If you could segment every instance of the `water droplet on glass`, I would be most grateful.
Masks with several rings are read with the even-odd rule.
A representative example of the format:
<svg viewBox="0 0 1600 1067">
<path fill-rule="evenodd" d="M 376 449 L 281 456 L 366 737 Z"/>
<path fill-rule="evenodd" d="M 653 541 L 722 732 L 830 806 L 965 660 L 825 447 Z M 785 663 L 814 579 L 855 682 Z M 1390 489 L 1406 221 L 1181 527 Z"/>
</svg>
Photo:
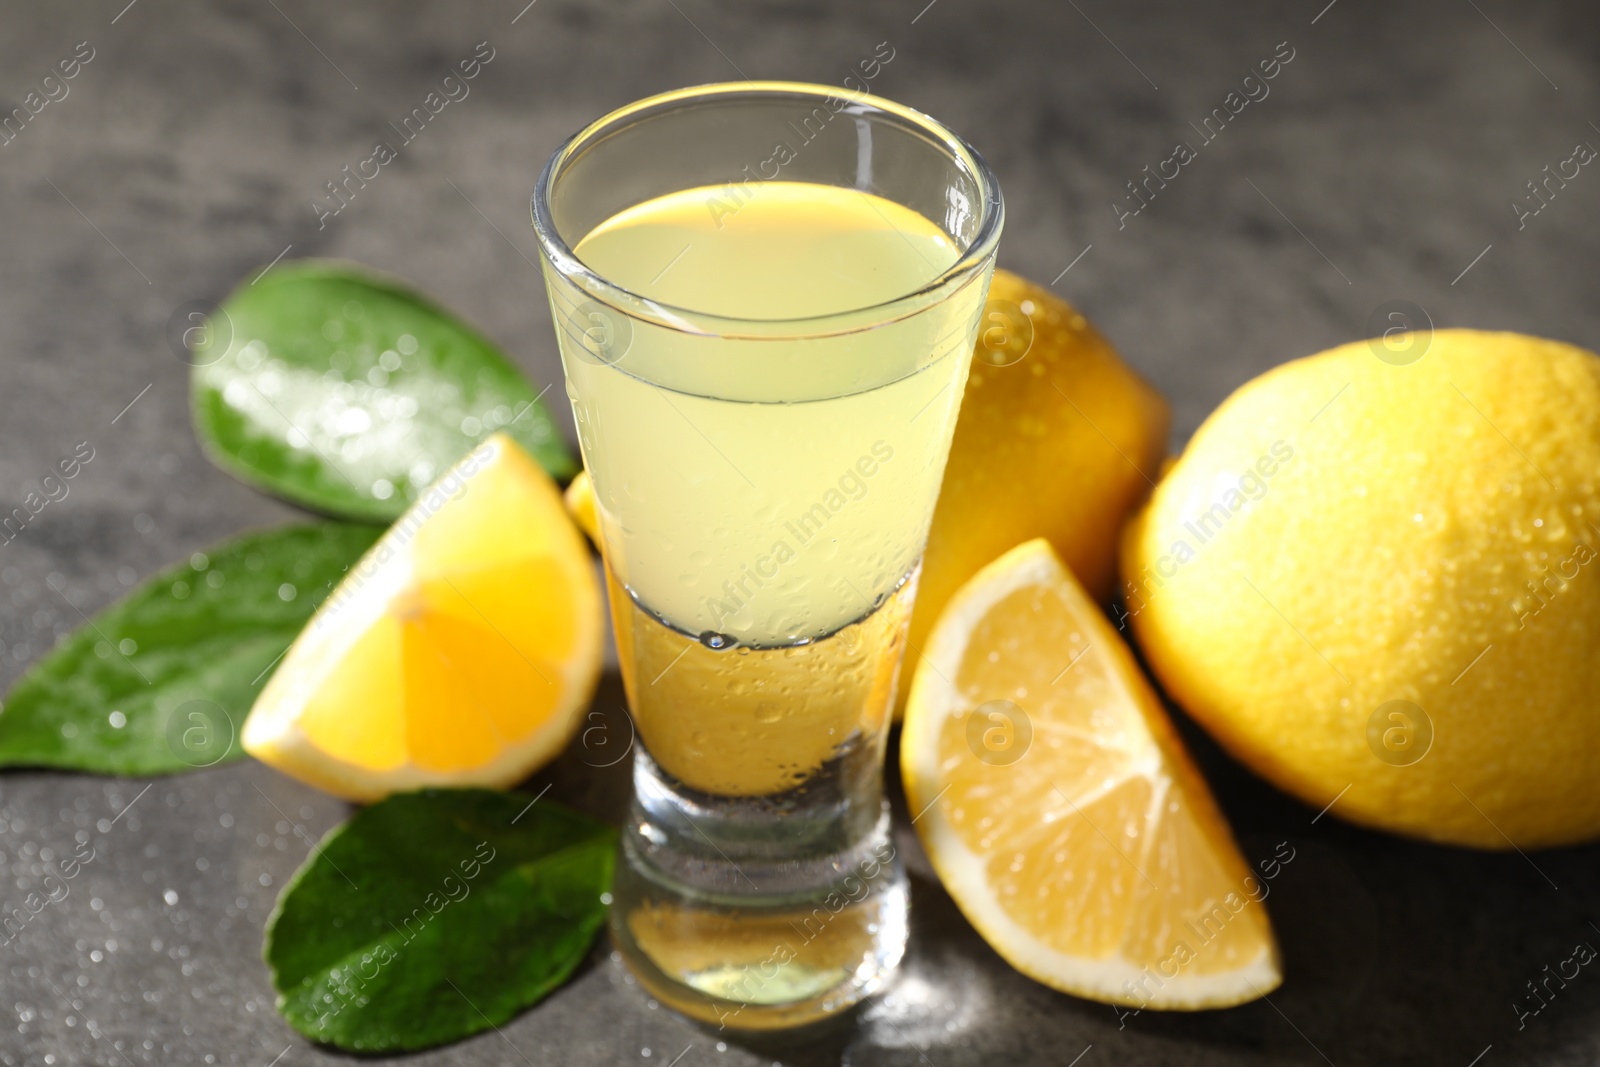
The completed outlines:
<svg viewBox="0 0 1600 1067">
<path fill-rule="evenodd" d="M 736 639 L 727 635 L 708 630 L 700 634 L 698 639 L 703 646 L 714 650 L 724 650 L 737 644 Z"/>
</svg>

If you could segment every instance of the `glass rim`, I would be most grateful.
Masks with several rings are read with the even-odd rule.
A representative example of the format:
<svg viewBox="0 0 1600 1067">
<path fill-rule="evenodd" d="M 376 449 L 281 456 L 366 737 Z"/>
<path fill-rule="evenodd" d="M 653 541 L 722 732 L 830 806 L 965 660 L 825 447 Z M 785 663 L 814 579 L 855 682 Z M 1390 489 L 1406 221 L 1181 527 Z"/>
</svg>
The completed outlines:
<svg viewBox="0 0 1600 1067">
<path fill-rule="evenodd" d="M 996 250 L 1004 218 L 1003 199 L 995 176 L 978 151 L 939 121 L 919 111 L 875 95 L 815 83 L 765 80 L 715 83 L 686 87 L 646 97 L 599 117 L 566 140 L 548 159 L 535 185 L 531 205 L 533 226 L 545 261 L 595 299 L 626 315 L 684 333 L 732 338 L 789 340 L 849 334 L 878 328 L 918 312 L 946 290 L 957 291 L 979 275 Z M 608 280 L 581 260 L 556 228 L 549 197 L 564 168 L 579 151 L 645 117 L 741 96 L 792 97 L 798 100 L 844 99 L 850 103 L 840 114 L 892 116 L 934 140 L 978 186 L 978 228 L 955 262 L 921 287 L 878 303 L 814 316 L 768 319 L 724 315 L 658 302 Z"/>
</svg>

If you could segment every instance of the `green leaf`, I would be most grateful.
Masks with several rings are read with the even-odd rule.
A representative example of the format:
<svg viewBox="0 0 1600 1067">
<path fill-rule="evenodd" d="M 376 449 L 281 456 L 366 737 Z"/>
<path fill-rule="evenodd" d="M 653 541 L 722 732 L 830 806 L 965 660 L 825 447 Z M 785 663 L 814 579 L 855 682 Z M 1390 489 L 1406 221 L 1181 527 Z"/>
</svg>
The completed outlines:
<svg viewBox="0 0 1600 1067">
<path fill-rule="evenodd" d="M 331 832 L 283 891 L 267 929 L 264 950 L 279 996 L 278 1009 L 295 1029 L 315 1041 L 366 1053 L 414 1050 L 450 1042 L 505 1022 L 561 985 L 581 961 L 604 920 L 616 838 L 613 829 L 563 808 L 519 794 L 467 788 L 398 794 L 357 812 L 347 823 Z"/>
<path fill-rule="evenodd" d="M 496 429 L 508 431 L 556 480 L 567 481 L 579 469 L 530 384 L 490 341 L 413 291 L 347 264 L 310 260 L 284 263 L 235 291 L 194 335 L 203 342 L 194 348 L 191 393 L 196 433 L 212 461 L 246 482 L 326 514 L 370 521 L 392 522 L 438 476 Z"/>
<path fill-rule="evenodd" d="M 239 758 L 238 732 L 267 674 L 333 586 L 383 531 L 371 526 L 326 522 L 268 530 L 225 542 L 155 576 L 55 646 L 13 687 L 0 712 L 0 765 L 33 765 L 124 775 L 168 774 Z"/>
</svg>

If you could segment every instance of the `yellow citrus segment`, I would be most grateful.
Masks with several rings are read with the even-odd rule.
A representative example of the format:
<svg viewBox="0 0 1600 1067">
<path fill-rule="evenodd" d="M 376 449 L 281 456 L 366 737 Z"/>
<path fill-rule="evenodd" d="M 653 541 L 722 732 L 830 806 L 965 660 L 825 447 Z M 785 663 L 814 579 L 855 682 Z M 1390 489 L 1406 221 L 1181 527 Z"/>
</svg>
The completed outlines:
<svg viewBox="0 0 1600 1067">
<path fill-rule="evenodd" d="M 1055 989 L 1139 1008 L 1190 1009 L 1228 1006 L 1257 998 L 1281 983 L 1277 951 L 1256 880 L 1125 644 L 1047 542 L 1041 539 L 1019 546 L 982 570 L 950 600 L 915 671 L 901 745 L 902 768 L 911 811 L 934 867 L 964 913 L 997 951 L 1020 970 Z"/>
<path fill-rule="evenodd" d="M 415 767 L 424 771 L 447 773 L 481 765 L 492 759 L 498 745 L 491 717 L 474 692 L 473 671 L 491 670 L 500 665 L 491 661 L 474 666 L 457 658 L 462 644 L 450 621 L 436 616 L 426 621 L 419 619 L 404 623 L 402 667 L 406 698 L 401 710 L 408 752 Z M 361 753 L 354 751 L 349 754 L 359 759 Z M 437 713 L 447 707 L 450 714 Z"/>
<path fill-rule="evenodd" d="M 1177 955 L 1180 943 L 1196 951 L 1193 958 L 1182 965 L 1196 975 L 1227 973 L 1246 967 L 1257 957 L 1264 943 L 1271 944 L 1271 932 L 1263 906 L 1250 900 L 1251 889 L 1259 884 L 1242 871 L 1233 852 L 1219 852 L 1213 845 L 1214 836 L 1188 804 L 1169 798 L 1146 853 L 1150 870 L 1180 875 L 1151 883 L 1137 882 L 1135 912 L 1141 919 L 1131 927 L 1124 951 L 1131 958 L 1163 960 Z"/>
<path fill-rule="evenodd" d="M 497 434 L 465 458 L 409 509 L 340 584 L 293 645 L 254 706 L 241 736 L 246 750 L 264 762 L 337 795 L 363 801 L 427 785 L 512 785 L 553 757 L 568 740 L 593 692 L 600 668 L 602 622 L 599 587 L 587 547 L 565 510 L 561 495 L 542 470 L 510 438 Z"/>
<path fill-rule="evenodd" d="M 596 511 L 596 500 L 592 482 L 586 470 L 582 470 L 574 477 L 563 495 L 568 509 L 574 520 L 592 542 L 598 543 L 598 525 Z"/>
<path fill-rule="evenodd" d="M 440 497 L 441 505 L 416 527 L 414 556 L 418 573 L 430 577 L 504 566 L 514 562 L 545 557 L 572 540 L 571 524 L 551 522 L 553 515 L 566 513 L 562 496 L 541 467 L 507 437 L 506 447 L 478 462 L 493 465 L 463 472 L 460 488 L 452 495 Z M 451 507 L 471 497 L 471 507 Z M 462 461 L 470 465 L 477 451 Z M 403 529 L 404 517 L 396 526 Z"/>
<path fill-rule="evenodd" d="M 580 643 L 578 605 L 565 564 L 547 556 L 491 568 L 479 568 L 420 582 L 423 595 L 432 610 L 488 631 L 488 637 L 500 636 L 500 644 L 531 658 L 562 658 Z M 593 581 L 589 571 L 582 571 L 583 580 Z M 537 601 L 535 610 L 529 610 L 529 600 Z"/>
<path fill-rule="evenodd" d="M 389 668 L 400 658 L 403 637 L 400 621 L 390 615 L 379 619 L 349 647 L 343 669 L 332 673 L 304 705 L 299 724 L 310 744 L 328 752 L 361 752 L 365 766 L 377 772 L 398 769 L 406 760 L 405 736 L 402 731 L 384 729 L 385 710 L 403 699 L 402 679 Z M 247 724 L 246 745 L 252 742 Z"/>
</svg>

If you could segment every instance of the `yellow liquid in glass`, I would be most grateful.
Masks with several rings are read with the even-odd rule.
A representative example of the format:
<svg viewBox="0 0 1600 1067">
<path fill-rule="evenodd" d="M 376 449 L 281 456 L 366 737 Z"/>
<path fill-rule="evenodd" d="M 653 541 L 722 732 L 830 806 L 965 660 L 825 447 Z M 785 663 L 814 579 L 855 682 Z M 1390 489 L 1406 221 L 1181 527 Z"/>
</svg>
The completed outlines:
<svg viewBox="0 0 1600 1067">
<path fill-rule="evenodd" d="M 787 320 L 844 315 L 821 326 L 677 330 L 645 322 L 627 323 L 604 359 L 583 358 L 584 309 L 556 304 L 578 430 L 595 488 L 626 682 L 645 746 L 662 767 L 691 786 L 715 793 L 748 795 L 781 791 L 802 782 L 853 737 L 879 744 L 908 604 L 967 371 L 984 278 L 922 313 L 886 323 L 871 308 L 925 288 L 958 260 L 961 250 L 941 226 L 902 205 L 849 188 L 770 181 L 747 189 L 731 206 L 726 188 L 689 189 L 637 205 L 600 224 L 575 246 L 576 255 L 601 276 L 660 305 L 665 320 L 677 309 L 746 320 Z"/>
<path fill-rule="evenodd" d="M 744 204 L 730 204 L 728 192 L 719 188 L 693 188 L 651 200 L 621 212 L 586 234 L 575 250 L 580 259 L 612 283 L 666 305 L 739 319 L 774 320 L 815 317 L 882 304 L 918 290 L 953 264 L 960 252 L 944 229 L 903 205 L 853 189 L 802 182 L 768 182 L 752 189 Z"/>
</svg>

